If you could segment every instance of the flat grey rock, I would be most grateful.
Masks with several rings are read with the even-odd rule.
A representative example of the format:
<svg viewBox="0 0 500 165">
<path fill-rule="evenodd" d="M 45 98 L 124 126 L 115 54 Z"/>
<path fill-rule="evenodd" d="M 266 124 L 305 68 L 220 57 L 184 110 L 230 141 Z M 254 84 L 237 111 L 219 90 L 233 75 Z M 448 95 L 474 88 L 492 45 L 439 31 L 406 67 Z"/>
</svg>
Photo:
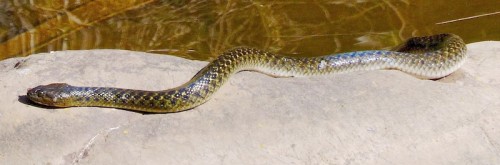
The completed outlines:
<svg viewBox="0 0 500 165">
<path fill-rule="evenodd" d="M 232 77 L 210 101 L 194 109 L 179 113 L 148 115 L 110 108 L 84 107 L 57 109 L 49 109 L 28 104 L 24 97 L 28 88 L 58 82 L 79 86 L 106 86 L 150 90 L 161 90 L 177 86 L 189 80 L 207 62 L 191 61 L 175 57 L 120 50 L 110 50 L 66 51 L 40 54 L 0 61 L 0 164 L 500 164 L 500 42 L 481 42 L 467 45 L 470 57 L 461 69 L 449 76 L 437 81 L 421 80 L 396 70 L 385 70 L 335 75 L 294 78 L 274 78 L 254 72 L 241 72 Z"/>
</svg>

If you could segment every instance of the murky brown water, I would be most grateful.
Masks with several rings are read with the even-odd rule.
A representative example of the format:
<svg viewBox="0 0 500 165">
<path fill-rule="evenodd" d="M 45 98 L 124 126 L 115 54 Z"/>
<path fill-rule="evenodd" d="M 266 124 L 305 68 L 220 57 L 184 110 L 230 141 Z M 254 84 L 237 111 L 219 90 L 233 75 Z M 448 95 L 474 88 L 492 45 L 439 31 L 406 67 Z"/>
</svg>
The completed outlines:
<svg viewBox="0 0 500 165">
<path fill-rule="evenodd" d="M 293 56 L 316 56 L 347 51 L 373 49 L 383 49 L 391 47 L 412 36 L 442 33 L 454 33 L 463 37 L 467 43 L 486 40 L 500 40 L 500 1 L 496 0 L 411 0 L 380 0 L 376 1 L 358 0 L 241 0 L 234 1 L 212 0 L 165 0 L 161 1 L 149 0 L 110 1 L 106 0 L 70 0 L 53 2 L 52 0 L 0 0 L 0 60 L 11 57 L 28 55 L 34 53 L 61 50 L 94 49 L 124 49 L 175 55 L 191 59 L 208 60 L 216 56 L 224 50 L 239 46 L 251 46 Z"/>
</svg>

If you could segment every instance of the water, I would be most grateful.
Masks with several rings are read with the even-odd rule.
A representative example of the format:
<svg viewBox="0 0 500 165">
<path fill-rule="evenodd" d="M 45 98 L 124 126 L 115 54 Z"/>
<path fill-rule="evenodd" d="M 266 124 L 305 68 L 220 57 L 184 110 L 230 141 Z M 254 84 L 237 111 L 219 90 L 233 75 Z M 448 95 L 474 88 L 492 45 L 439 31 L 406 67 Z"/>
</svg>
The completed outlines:
<svg viewBox="0 0 500 165">
<path fill-rule="evenodd" d="M 441 33 L 454 33 L 463 37 L 467 43 L 488 40 L 500 40 L 500 0 L 443 0 L 439 1 L 421 0 L 319 0 L 315 1 L 307 0 L 240 0 L 236 1 L 210 0 L 199 1 L 193 0 L 129 0 L 119 1 L 97 0 L 68 0 L 55 2 L 51 0 L 0 0 L 0 60 L 11 57 L 28 55 L 34 53 L 62 50 L 97 49 L 122 49 L 174 55 L 190 59 L 205 60 L 212 59 L 225 50 L 239 46 L 250 46 L 292 56 L 316 56 L 349 51 L 373 49 L 386 49 L 396 45 L 408 37 Z"/>
</svg>

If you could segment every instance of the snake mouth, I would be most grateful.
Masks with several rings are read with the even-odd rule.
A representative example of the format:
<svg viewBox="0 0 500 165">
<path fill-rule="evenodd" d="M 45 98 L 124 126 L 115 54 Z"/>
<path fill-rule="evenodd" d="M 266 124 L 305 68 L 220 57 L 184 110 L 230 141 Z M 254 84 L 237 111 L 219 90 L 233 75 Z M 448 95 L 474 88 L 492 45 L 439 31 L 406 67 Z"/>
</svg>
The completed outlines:
<svg viewBox="0 0 500 165">
<path fill-rule="evenodd" d="M 54 99 L 49 95 L 47 95 L 47 92 L 40 89 L 41 86 L 39 86 L 37 87 L 28 89 L 27 94 L 28 99 L 32 101 L 33 102 L 40 104 L 49 106 L 53 106 L 53 103 L 52 105 Z"/>
<path fill-rule="evenodd" d="M 65 107 L 63 100 L 62 93 L 57 91 L 65 91 L 60 89 L 70 86 L 69 85 L 60 83 L 56 83 L 58 84 L 41 85 L 34 88 L 31 88 L 27 90 L 27 96 L 29 100 L 36 103 L 48 106 L 63 107 Z"/>
</svg>

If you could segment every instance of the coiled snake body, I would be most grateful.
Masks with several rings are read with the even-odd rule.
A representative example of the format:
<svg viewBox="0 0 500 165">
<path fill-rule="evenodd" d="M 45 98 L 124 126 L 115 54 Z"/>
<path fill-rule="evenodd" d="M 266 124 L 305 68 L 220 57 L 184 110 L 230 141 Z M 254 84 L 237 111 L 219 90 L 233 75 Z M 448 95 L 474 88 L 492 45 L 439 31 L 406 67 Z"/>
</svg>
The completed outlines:
<svg viewBox="0 0 500 165">
<path fill-rule="evenodd" d="M 260 50 L 251 48 L 238 48 L 225 52 L 198 72 L 191 80 L 178 87 L 161 91 L 150 91 L 102 87 L 77 87 L 62 83 L 58 83 L 39 86 L 28 90 L 27 95 L 29 99 L 36 103 L 49 106 L 61 107 L 82 106 L 89 106 L 110 107 L 145 112 L 157 113 L 176 112 L 191 109 L 206 102 L 233 74 L 243 70 L 253 70 L 277 77 L 285 77 L 315 75 L 331 73 L 342 73 L 363 70 L 388 69 L 397 69 L 421 78 L 432 79 L 443 77 L 457 70 L 463 63 L 466 57 L 466 46 L 460 37 L 452 34 L 439 34 L 439 35 L 411 38 L 391 51 L 381 50 L 360 51 L 336 54 L 318 57 L 292 57 L 280 56 Z"/>
</svg>

